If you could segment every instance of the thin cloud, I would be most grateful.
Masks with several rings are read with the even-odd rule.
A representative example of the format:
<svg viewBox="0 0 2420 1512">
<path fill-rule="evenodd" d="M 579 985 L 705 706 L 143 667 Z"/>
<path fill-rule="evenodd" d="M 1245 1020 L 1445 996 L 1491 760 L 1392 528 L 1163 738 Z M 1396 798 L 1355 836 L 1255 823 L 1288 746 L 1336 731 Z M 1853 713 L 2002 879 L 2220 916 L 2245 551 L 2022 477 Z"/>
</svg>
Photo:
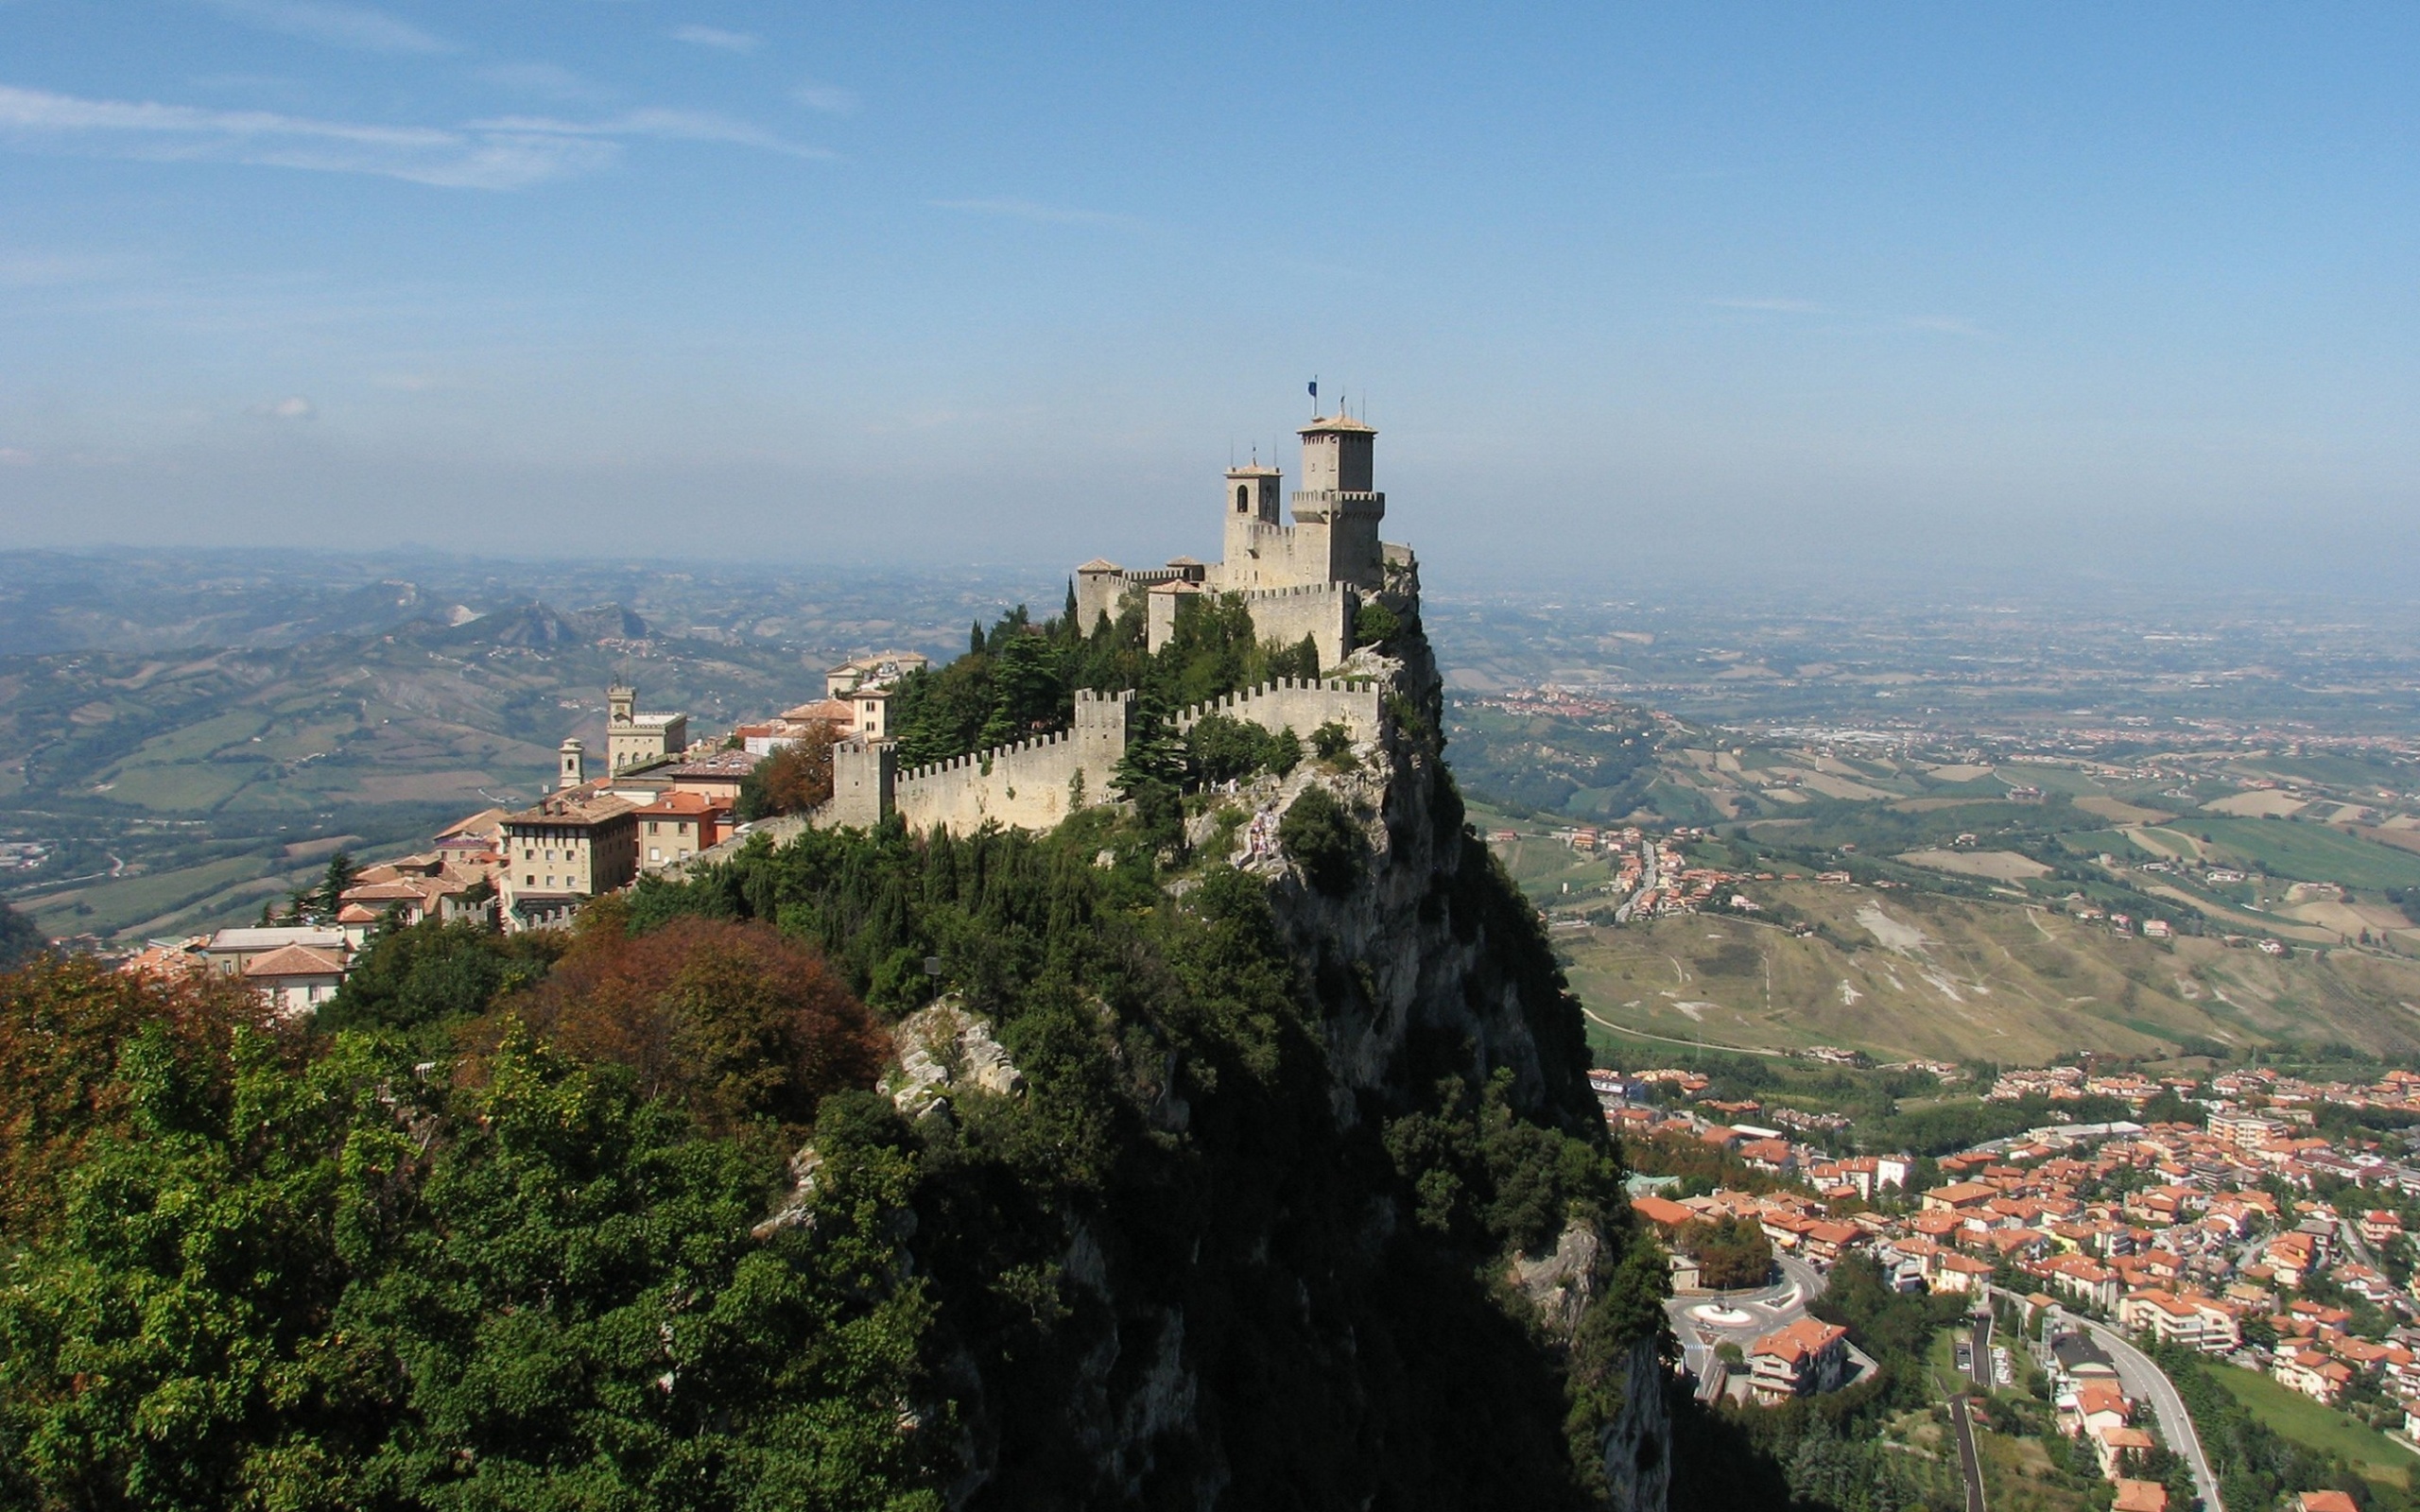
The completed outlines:
<svg viewBox="0 0 2420 1512">
<path fill-rule="evenodd" d="M 510 190 L 609 167 L 619 159 L 622 139 L 644 138 L 737 145 L 801 158 L 829 157 L 828 153 L 718 115 L 669 110 L 640 110 L 605 122 L 580 123 L 536 117 L 508 117 L 450 129 L 334 122 L 258 111 L 224 111 L 154 103 L 96 100 L 0 85 L 0 139 L 20 145 L 147 161 L 201 161 L 375 175 L 442 187 Z"/>
<path fill-rule="evenodd" d="M 358 51 L 407 54 L 428 54 L 453 50 L 450 44 L 404 21 L 368 8 L 327 0 L 203 0 L 211 9 L 231 19 L 265 29 Z"/>
<path fill-rule="evenodd" d="M 600 97 L 602 91 L 568 69 L 553 63 L 532 62 L 487 65 L 473 71 L 476 78 L 503 89 L 564 101 L 592 100 Z"/>
<path fill-rule="evenodd" d="M 1714 307 L 1776 313 L 1810 315 L 1828 315 L 1834 313 L 1830 307 L 1817 302 L 1793 299 L 1765 298 L 1707 299 L 1704 302 Z"/>
<path fill-rule="evenodd" d="M 836 155 L 826 149 L 794 142 L 752 125 L 713 112 L 650 108 L 595 122 L 576 122 L 548 117 L 510 116 L 472 123 L 474 130 L 527 133 L 567 138 L 615 138 L 635 137 L 735 145 L 807 159 L 830 159 Z"/>
<path fill-rule="evenodd" d="M 754 35 L 699 25 L 684 25 L 672 30 L 669 34 L 674 40 L 687 43 L 739 54 L 752 53 L 762 45 L 762 39 Z"/>
<path fill-rule="evenodd" d="M 29 452 L 15 448 L 0 447 L 0 466 L 30 466 L 35 460 L 34 455 Z"/>
<path fill-rule="evenodd" d="M 257 417 L 280 421 L 298 421 L 313 420 L 317 414 L 316 406 L 306 397 L 292 396 L 278 401 L 252 406 L 249 412 Z"/>
<path fill-rule="evenodd" d="M 856 93 L 844 88 L 808 83 L 801 85 L 791 92 L 791 98 L 798 103 L 822 112 L 836 114 L 852 114 L 859 108 L 860 98 Z"/>
<path fill-rule="evenodd" d="M 121 257 L 98 257 L 41 253 L 0 253 L 0 288 L 48 287 L 97 281 L 129 267 L 130 260 Z"/>
<path fill-rule="evenodd" d="M 1055 207 L 1017 198 L 969 198 L 965 199 L 939 199 L 928 201 L 934 207 L 964 213 L 1053 224 L 1123 225 L 1131 223 L 1128 217 L 1100 212 Z"/>
</svg>

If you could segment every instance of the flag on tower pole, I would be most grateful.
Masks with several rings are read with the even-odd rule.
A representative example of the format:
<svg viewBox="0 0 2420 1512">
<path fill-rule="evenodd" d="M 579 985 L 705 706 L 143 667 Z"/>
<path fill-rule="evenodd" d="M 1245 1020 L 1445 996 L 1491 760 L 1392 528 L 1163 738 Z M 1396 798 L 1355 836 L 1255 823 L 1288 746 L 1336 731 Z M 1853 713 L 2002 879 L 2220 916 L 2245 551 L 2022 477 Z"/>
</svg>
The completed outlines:
<svg viewBox="0 0 2420 1512">
<path fill-rule="evenodd" d="M 1318 386 L 1316 377 L 1308 383 L 1308 393 L 1313 402 L 1313 412 L 1316 419 L 1317 407 Z"/>
</svg>

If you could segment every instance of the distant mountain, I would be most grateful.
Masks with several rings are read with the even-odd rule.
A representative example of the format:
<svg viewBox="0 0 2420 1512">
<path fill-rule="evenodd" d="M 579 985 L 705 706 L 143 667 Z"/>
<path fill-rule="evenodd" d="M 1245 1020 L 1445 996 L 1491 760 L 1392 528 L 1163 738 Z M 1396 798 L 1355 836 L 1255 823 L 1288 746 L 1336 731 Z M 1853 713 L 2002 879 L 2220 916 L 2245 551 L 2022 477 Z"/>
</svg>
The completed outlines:
<svg viewBox="0 0 2420 1512">
<path fill-rule="evenodd" d="M 619 604 L 601 605 L 584 610 L 563 611 L 533 599 L 443 628 L 435 636 L 437 643 L 455 645 L 485 644 L 547 648 L 595 644 L 613 640 L 645 640 L 652 633 L 644 618 Z"/>
</svg>

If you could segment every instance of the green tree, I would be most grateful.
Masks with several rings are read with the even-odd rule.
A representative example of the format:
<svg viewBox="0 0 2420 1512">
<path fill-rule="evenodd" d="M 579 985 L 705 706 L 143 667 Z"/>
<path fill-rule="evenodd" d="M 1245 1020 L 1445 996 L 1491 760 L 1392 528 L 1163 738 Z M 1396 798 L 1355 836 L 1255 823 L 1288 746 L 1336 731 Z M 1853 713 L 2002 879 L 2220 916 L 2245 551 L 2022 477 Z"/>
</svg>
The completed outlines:
<svg viewBox="0 0 2420 1512">
<path fill-rule="evenodd" d="M 551 931 L 505 936 L 468 922 L 444 923 L 426 919 L 416 925 L 374 934 L 354 962 L 337 994 L 320 1009 L 313 1022 L 320 1032 L 378 1027 L 406 1030 L 466 1021 L 486 1012 L 502 994 L 541 981 L 563 946 Z"/>
<path fill-rule="evenodd" d="M 343 893 L 352 887 L 360 869 L 348 850 L 340 849 L 329 859 L 315 905 L 318 911 L 325 919 L 333 921 L 341 908 Z"/>
<path fill-rule="evenodd" d="M 1357 885 L 1363 869 L 1364 836 L 1349 812 L 1322 786 L 1306 787 L 1288 808 L 1278 824 L 1278 840 L 1304 869 L 1305 877 L 1318 891 L 1332 896 L 1342 896 Z"/>
<path fill-rule="evenodd" d="M 44 950 L 49 942 L 31 919 L 16 912 L 4 901 L 0 901 L 0 971 L 12 969 Z"/>
</svg>

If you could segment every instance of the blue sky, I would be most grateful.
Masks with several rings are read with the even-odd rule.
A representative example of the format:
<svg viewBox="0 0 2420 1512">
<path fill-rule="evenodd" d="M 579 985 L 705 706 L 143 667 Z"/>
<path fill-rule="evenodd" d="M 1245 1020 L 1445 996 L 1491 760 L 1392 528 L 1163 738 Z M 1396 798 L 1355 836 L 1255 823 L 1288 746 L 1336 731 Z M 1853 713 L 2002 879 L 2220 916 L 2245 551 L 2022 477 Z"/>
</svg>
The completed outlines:
<svg viewBox="0 0 2420 1512">
<path fill-rule="evenodd" d="M 371 7 L 339 0 L 0 0 L 0 545 L 182 541 L 899 562 L 1133 560 L 1214 549 L 1217 472 L 1302 421 L 1310 376 L 1377 422 L 1391 528 L 1441 572 L 1570 576 L 2166 573 L 2288 588 L 2397 579 L 2420 537 L 2420 260 L 2414 260 L 2420 12 L 2408 8 L 1697 6 L 971 9 L 549 0 Z"/>
</svg>

